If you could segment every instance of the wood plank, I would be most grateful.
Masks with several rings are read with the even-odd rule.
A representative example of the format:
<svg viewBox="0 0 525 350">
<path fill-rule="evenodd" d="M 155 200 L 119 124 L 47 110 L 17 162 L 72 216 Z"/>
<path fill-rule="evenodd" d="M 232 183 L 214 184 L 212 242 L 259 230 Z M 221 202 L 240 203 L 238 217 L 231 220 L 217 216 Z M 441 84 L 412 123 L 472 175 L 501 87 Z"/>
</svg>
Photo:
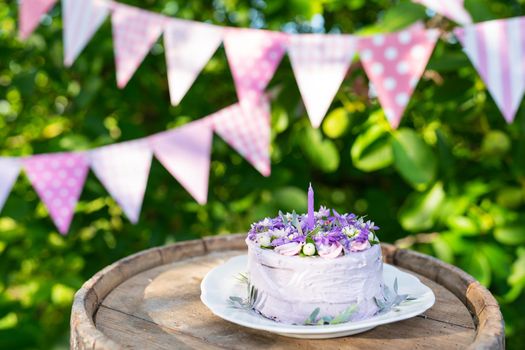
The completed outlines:
<svg viewBox="0 0 525 350">
<path fill-rule="evenodd" d="M 244 253 L 239 251 L 224 251 L 193 258 L 153 268 L 136 275 L 122 283 L 106 296 L 96 316 L 96 326 L 110 336 L 119 340 L 127 334 L 134 334 L 133 338 L 147 338 L 152 326 L 155 330 L 153 334 L 164 337 L 184 338 L 183 344 L 189 344 L 187 339 L 199 339 L 205 344 L 231 348 L 265 347 L 273 349 L 300 347 L 305 348 L 338 348 L 342 346 L 350 346 L 355 349 L 380 347 L 397 348 L 454 348 L 463 347 L 471 343 L 475 335 L 474 324 L 471 316 L 467 309 L 456 296 L 440 285 L 422 276 L 417 276 L 436 293 L 436 305 L 422 316 L 394 324 L 382 326 L 363 334 L 350 337 L 328 340 L 300 340 L 278 336 L 241 327 L 222 320 L 211 313 L 200 301 L 200 283 L 205 274 L 213 267 L 232 257 Z M 122 316 L 135 318 L 140 321 L 122 321 L 122 325 L 107 324 Z M 172 340 L 171 349 L 177 343 Z M 142 322 L 150 323 L 147 328 Z M 152 340 L 151 348 L 157 340 Z"/>
<path fill-rule="evenodd" d="M 367 332 L 350 337 L 321 340 L 305 340 L 290 338 L 253 330 L 235 325 L 224 321 L 213 315 L 201 321 L 195 331 L 189 332 L 174 328 L 160 326 L 155 323 L 102 306 L 97 313 L 97 327 L 118 343 L 126 347 L 134 349 L 170 349 L 174 348 L 181 349 L 193 348 L 206 349 L 244 349 L 248 348 L 289 349 L 295 348 L 299 349 L 339 349 L 343 348 L 360 349 L 380 348 L 397 349 L 441 349 L 445 348 L 454 349 L 461 349 L 469 345 L 473 338 L 473 332 L 469 329 L 419 317 L 414 318 L 393 324 L 382 326 Z"/>
</svg>

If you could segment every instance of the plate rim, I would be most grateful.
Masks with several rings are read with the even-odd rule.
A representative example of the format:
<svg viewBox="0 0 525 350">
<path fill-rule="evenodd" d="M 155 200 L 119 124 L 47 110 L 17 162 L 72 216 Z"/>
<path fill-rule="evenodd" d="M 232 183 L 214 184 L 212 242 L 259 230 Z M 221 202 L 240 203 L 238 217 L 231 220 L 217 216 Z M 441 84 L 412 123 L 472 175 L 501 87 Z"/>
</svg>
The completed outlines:
<svg viewBox="0 0 525 350">
<path fill-rule="evenodd" d="M 203 278 L 200 285 L 201 291 L 200 300 L 213 314 L 222 319 L 241 326 L 253 329 L 266 331 L 278 334 L 300 334 L 304 335 L 311 334 L 329 334 L 362 329 L 370 329 L 382 325 L 402 321 L 416 316 L 421 314 L 429 309 L 434 305 L 436 300 L 435 295 L 431 288 L 426 285 L 416 276 L 409 272 L 402 271 L 394 265 L 386 263 L 383 264 L 393 269 L 396 273 L 409 275 L 411 278 L 415 278 L 419 284 L 427 290 L 422 294 L 430 297 L 416 310 L 400 314 L 391 318 L 381 319 L 375 319 L 376 316 L 361 321 L 344 323 L 335 325 L 318 325 L 314 326 L 286 324 L 274 321 L 274 324 L 260 325 L 236 319 L 233 317 L 217 312 L 216 308 L 212 307 L 210 301 L 206 299 L 206 292 L 204 288 L 213 273 L 217 270 L 233 262 L 233 260 L 247 257 L 247 253 L 232 257 L 223 263 L 211 269 Z M 272 320 L 265 318 L 265 320 L 272 321 Z"/>
</svg>

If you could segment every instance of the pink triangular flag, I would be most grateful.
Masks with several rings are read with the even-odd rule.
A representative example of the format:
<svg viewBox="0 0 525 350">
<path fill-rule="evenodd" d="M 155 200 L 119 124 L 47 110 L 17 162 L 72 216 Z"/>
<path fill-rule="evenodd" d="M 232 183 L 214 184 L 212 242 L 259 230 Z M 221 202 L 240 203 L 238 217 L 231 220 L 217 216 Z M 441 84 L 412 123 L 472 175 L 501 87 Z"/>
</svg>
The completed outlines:
<svg viewBox="0 0 525 350">
<path fill-rule="evenodd" d="M 91 151 L 89 155 L 91 168 L 97 177 L 104 186 L 108 192 L 120 206 L 125 214 L 132 223 L 138 223 L 148 179 L 152 158 L 152 152 L 148 144 L 147 140 L 136 140 L 102 147 Z"/>
<path fill-rule="evenodd" d="M 117 3 L 113 3 L 112 23 L 113 31 L 114 48 L 117 74 L 117 84 L 119 88 L 124 88 L 145 57 L 162 33 L 165 22 L 165 17 L 157 14 L 134 7 Z"/>
<path fill-rule="evenodd" d="M 426 30 L 417 25 L 406 30 L 400 32 L 363 38 L 359 40 L 358 45 L 361 60 L 366 73 L 373 84 L 379 100 L 389 121 L 393 128 L 397 128 L 415 87 L 423 73 L 434 48 L 439 35 L 438 30 Z"/>
<path fill-rule="evenodd" d="M 241 101 L 245 99 L 258 100 L 272 78 L 284 54 L 286 47 L 287 35 L 281 33 L 262 30 L 248 29 L 235 29 L 231 28 L 226 30 L 225 34 L 224 45 L 227 57 L 236 87 L 239 100 Z"/>
<path fill-rule="evenodd" d="M 20 161 L 16 158 L 0 157 L 0 211 L 1 211 L 8 197 L 15 182 L 19 175 L 21 167 Z"/>
<path fill-rule="evenodd" d="M 348 70 L 355 52 L 356 40 L 353 36 L 344 35 L 303 34 L 305 35 L 291 35 L 288 44 L 288 52 L 293 70 L 307 111 L 313 127 L 319 127 Z"/>
<path fill-rule="evenodd" d="M 164 36 L 168 74 L 168 78 L 171 103 L 174 105 L 178 105 L 197 77 L 219 46 L 222 40 L 223 32 L 222 28 L 204 23 L 171 19 L 168 21 L 165 29 Z"/>
<path fill-rule="evenodd" d="M 57 0 L 20 0 L 19 11 L 19 35 L 21 39 L 27 39 L 36 28 L 40 22 L 42 16 L 48 12 L 53 6 Z"/>
<path fill-rule="evenodd" d="M 61 234 L 67 234 L 73 217 L 75 208 L 82 191 L 88 171 L 88 163 L 84 153 L 56 153 L 32 156 L 23 160 L 24 168 L 31 183 L 39 196 L 47 208 L 50 216 Z"/>
<path fill-rule="evenodd" d="M 190 123 L 172 130 L 158 134 L 150 138 L 151 143 L 155 156 L 162 164 L 193 197 L 198 203 L 203 204 L 207 203 L 209 172 L 210 168 L 211 147 L 213 136 L 213 131 L 210 119 L 205 118 Z"/>
<path fill-rule="evenodd" d="M 500 20 L 490 21 L 462 28 L 458 28 L 455 32 L 463 46 L 466 53 L 483 79 L 495 102 L 501 110 L 504 117 L 508 123 L 512 122 L 522 99 L 525 88 L 525 21 L 523 17 Z"/>
<path fill-rule="evenodd" d="M 107 3 L 101 0 L 62 0 L 63 35 L 64 45 L 64 65 L 71 66 L 77 57 L 84 48 L 94 34 L 105 20 L 109 12 L 109 7 Z"/>
<path fill-rule="evenodd" d="M 211 115 L 213 122 L 215 132 L 222 138 L 249 162 L 264 176 L 270 176 L 270 108 L 268 100 L 264 98 L 258 102 L 246 101 L 239 103 L 223 109 Z"/>
<path fill-rule="evenodd" d="M 440 14 L 453 20 L 459 24 L 465 25 L 472 23 L 472 19 L 470 15 L 466 10 L 464 6 L 464 0 L 413 0 L 414 2 L 419 3 L 432 10 Z"/>
</svg>

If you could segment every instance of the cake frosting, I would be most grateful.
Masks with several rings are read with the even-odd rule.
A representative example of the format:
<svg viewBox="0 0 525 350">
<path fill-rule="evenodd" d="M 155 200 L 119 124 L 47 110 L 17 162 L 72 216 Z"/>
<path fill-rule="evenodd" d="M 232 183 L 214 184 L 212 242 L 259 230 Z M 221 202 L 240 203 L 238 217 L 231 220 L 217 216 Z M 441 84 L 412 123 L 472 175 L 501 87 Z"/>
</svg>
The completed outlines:
<svg viewBox="0 0 525 350">
<path fill-rule="evenodd" d="M 381 250 L 379 245 L 375 245 L 364 251 L 354 252 L 332 259 L 325 259 L 319 256 L 309 257 L 281 255 L 271 250 L 261 248 L 253 241 L 247 238 L 248 252 L 248 273 L 250 282 L 257 290 L 257 299 L 252 307 L 265 317 L 281 322 L 291 324 L 304 324 L 313 311 L 319 307 L 321 316 L 337 316 L 353 305 L 358 306 L 348 321 L 355 321 L 370 317 L 377 313 L 378 309 L 374 298 L 383 298 L 383 284 Z"/>
<path fill-rule="evenodd" d="M 383 265 L 380 245 L 375 232 L 380 228 L 371 221 L 353 214 L 340 214 L 336 211 L 321 206 L 317 212 L 313 208 L 313 189 L 309 189 L 308 214 L 280 213 L 276 218 L 266 218 L 252 225 L 246 240 L 248 251 L 247 279 L 249 290 L 249 299 L 243 303 L 269 319 L 289 324 L 319 324 L 349 322 L 368 318 L 378 313 L 385 300 L 385 290 L 383 278 Z"/>
</svg>

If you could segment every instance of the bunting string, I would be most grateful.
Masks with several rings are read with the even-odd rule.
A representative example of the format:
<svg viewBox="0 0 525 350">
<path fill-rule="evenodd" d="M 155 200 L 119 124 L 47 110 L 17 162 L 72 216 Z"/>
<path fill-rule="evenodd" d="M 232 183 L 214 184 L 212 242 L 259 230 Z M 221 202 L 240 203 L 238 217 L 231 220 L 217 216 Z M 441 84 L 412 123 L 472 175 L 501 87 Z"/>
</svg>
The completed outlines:
<svg viewBox="0 0 525 350">
<path fill-rule="evenodd" d="M 178 128 L 153 135 L 146 138 L 98 148 L 90 151 L 36 155 L 22 158 L 0 157 L 0 211 L 20 172 L 24 170 L 61 234 L 67 234 L 89 169 L 91 169 L 131 222 L 136 223 L 139 218 L 152 160 L 155 156 L 199 204 L 205 204 L 207 199 L 212 139 L 215 132 L 264 176 L 270 176 L 270 105 L 265 91 L 284 55 L 288 55 L 312 127 L 320 126 L 356 55 L 360 58 L 364 69 L 391 126 L 397 128 L 418 82 L 424 71 L 440 35 L 439 29 L 426 29 L 421 22 L 395 33 L 360 36 L 345 34 L 292 34 L 255 29 L 232 28 L 173 18 L 109 0 L 61 0 L 63 21 L 64 65 L 70 67 L 108 16 L 112 23 L 117 84 L 120 89 L 125 87 L 155 43 L 163 36 L 166 58 L 170 101 L 174 106 L 179 103 L 218 48 L 223 43 L 238 97 L 238 103 Z M 525 90 L 525 17 L 474 23 L 464 7 L 464 0 L 413 0 L 461 25 L 453 31 L 480 75 L 508 124 L 513 121 Z M 57 0 L 19 0 L 19 35 L 22 40 L 28 38 L 46 13 L 56 4 Z"/>
</svg>

